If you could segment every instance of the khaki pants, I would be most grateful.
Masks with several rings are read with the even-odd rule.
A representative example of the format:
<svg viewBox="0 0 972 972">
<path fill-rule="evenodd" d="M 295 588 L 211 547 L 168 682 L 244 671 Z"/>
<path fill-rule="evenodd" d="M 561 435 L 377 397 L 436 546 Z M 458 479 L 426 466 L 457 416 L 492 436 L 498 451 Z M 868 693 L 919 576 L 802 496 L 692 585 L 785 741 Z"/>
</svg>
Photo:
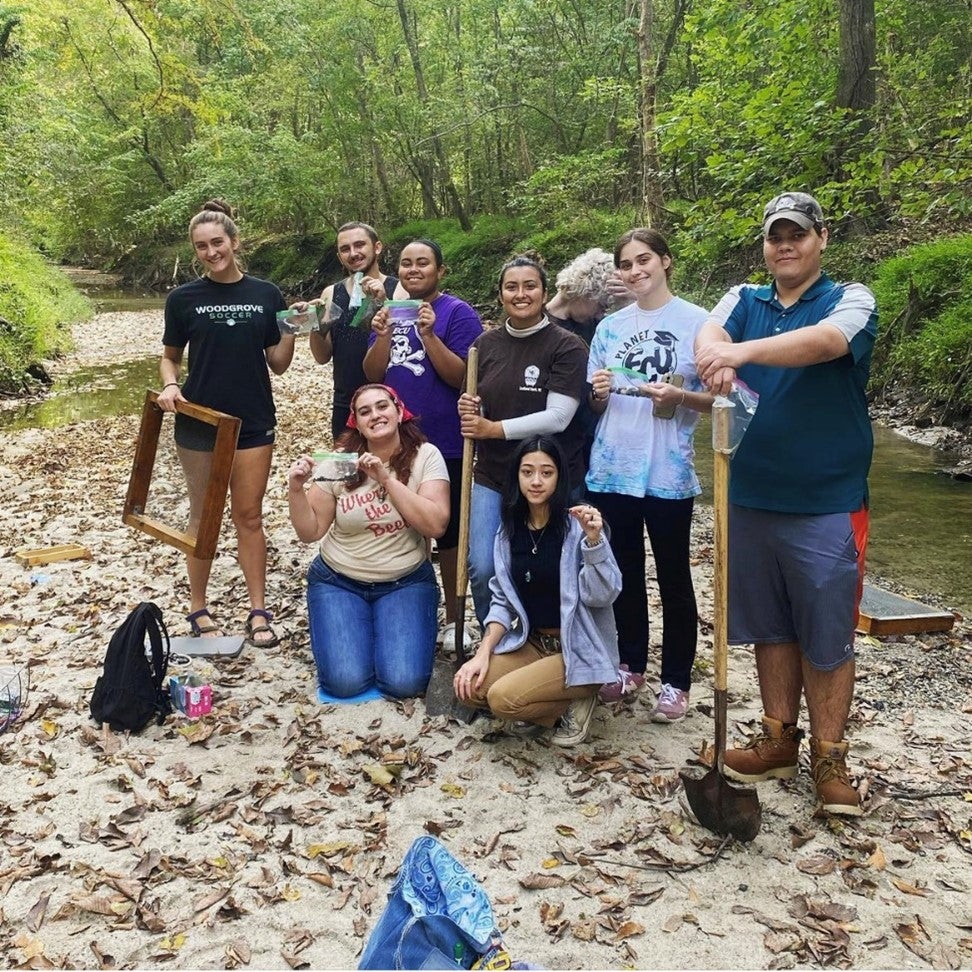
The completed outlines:
<svg viewBox="0 0 972 972">
<path fill-rule="evenodd" d="M 561 653 L 547 654 L 531 637 L 522 648 L 513 652 L 491 655 L 488 671 L 481 690 L 473 694 L 472 704 L 481 707 L 488 706 L 496 717 L 512 721 L 522 720 L 551 728 L 567 709 L 571 701 L 593 695 L 600 688 L 597 684 L 566 687 L 564 661 Z"/>
</svg>

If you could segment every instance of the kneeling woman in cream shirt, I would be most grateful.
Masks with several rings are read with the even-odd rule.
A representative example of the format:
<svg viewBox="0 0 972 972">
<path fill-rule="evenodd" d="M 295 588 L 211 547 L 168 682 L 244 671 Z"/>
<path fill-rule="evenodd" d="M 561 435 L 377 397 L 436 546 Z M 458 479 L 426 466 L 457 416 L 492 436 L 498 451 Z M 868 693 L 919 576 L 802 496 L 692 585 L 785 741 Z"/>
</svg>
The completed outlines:
<svg viewBox="0 0 972 972">
<path fill-rule="evenodd" d="M 348 698 L 375 687 L 386 696 L 401 698 L 423 694 L 430 677 L 434 654 L 439 591 L 428 555 L 428 539 L 442 535 L 449 521 L 449 479 L 442 453 L 427 441 L 394 390 L 386 385 L 371 384 L 360 387 L 352 398 L 349 430 L 337 442 L 338 451 L 358 453 L 358 474 L 343 482 L 312 482 L 314 461 L 306 455 L 294 462 L 289 473 L 289 501 L 291 521 L 299 538 L 305 542 L 321 541 L 319 554 L 309 566 L 307 594 L 311 643 L 321 689 L 332 696 Z"/>
</svg>

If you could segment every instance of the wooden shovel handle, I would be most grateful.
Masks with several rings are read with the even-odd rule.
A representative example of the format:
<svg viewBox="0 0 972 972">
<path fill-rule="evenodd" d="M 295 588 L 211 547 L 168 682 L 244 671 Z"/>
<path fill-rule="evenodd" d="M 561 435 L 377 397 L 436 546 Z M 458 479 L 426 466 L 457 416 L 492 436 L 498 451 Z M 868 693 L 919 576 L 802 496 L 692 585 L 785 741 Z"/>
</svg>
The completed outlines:
<svg viewBox="0 0 972 972">
<path fill-rule="evenodd" d="M 465 597 L 468 580 L 468 561 L 471 497 L 475 443 L 473 439 L 465 438 L 463 444 L 460 503 L 460 511 L 457 562 L 457 574 L 456 593 L 461 602 Z M 469 350 L 467 360 L 467 369 L 466 392 L 471 395 L 477 395 L 478 379 L 478 347 L 472 346 Z"/>
<path fill-rule="evenodd" d="M 728 622 L 728 507 L 729 455 L 717 451 L 714 455 L 714 498 L 713 503 L 714 515 L 713 620 L 714 689 L 725 691 L 727 687 Z"/>
</svg>

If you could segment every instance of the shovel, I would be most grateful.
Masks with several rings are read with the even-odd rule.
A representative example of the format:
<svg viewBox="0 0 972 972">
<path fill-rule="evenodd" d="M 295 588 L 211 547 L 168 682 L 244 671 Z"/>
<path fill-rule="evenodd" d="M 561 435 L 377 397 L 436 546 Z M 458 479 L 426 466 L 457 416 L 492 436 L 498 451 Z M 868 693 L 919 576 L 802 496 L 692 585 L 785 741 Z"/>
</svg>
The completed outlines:
<svg viewBox="0 0 972 972">
<path fill-rule="evenodd" d="M 715 755 L 713 768 L 700 777 L 686 770 L 679 773 L 689 806 L 700 824 L 713 832 L 745 842 L 753 840 L 761 827 L 761 809 L 756 789 L 731 785 L 724 776 L 724 762 L 727 732 L 727 670 L 728 648 L 727 628 L 728 558 L 728 490 L 730 454 L 729 437 L 732 403 L 717 400 L 712 409 L 714 467 L 714 685 Z"/>
<path fill-rule="evenodd" d="M 479 714 L 479 710 L 466 705 L 456 697 L 454 689 L 454 675 L 466 660 L 464 649 L 466 593 L 468 579 L 468 551 L 474 448 L 474 440 L 465 438 L 463 444 L 459 531 L 457 558 L 455 629 L 455 662 L 451 663 L 440 655 L 435 661 L 425 697 L 426 713 L 431 716 L 446 715 L 451 720 L 468 724 Z M 467 392 L 471 395 L 477 394 L 478 360 L 478 349 L 474 346 L 469 349 L 467 361 Z"/>
</svg>

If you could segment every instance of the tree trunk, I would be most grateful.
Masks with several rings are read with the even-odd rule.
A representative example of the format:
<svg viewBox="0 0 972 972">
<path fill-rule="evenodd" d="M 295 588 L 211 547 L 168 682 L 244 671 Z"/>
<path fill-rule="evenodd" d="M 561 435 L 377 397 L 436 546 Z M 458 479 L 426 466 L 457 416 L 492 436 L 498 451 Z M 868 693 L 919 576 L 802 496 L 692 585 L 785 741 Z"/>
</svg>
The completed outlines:
<svg viewBox="0 0 972 972">
<path fill-rule="evenodd" d="M 639 23 L 637 33 L 638 48 L 641 137 L 641 217 L 647 226 L 657 227 L 662 223 L 663 207 L 663 196 L 660 178 L 660 163 L 656 130 L 657 62 L 654 50 L 654 0 L 639 0 Z"/>
<path fill-rule="evenodd" d="M 408 13 L 405 0 L 396 0 L 397 7 L 416 82 L 416 88 L 419 100 L 424 109 L 429 107 L 429 97 L 425 82 L 421 61 L 416 28 Z M 451 176 L 447 157 L 440 137 L 434 130 L 434 120 L 432 120 L 433 132 L 431 138 L 435 156 L 439 166 L 445 192 L 451 204 L 453 212 L 463 229 L 468 231 L 473 228 Z M 428 187 L 423 184 L 423 197 Z"/>
<path fill-rule="evenodd" d="M 876 37 L 874 0 L 840 0 L 840 35 L 839 68 L 836 101 L 838 107 L 849 109 L 859 115 L 863 132 L 870 128 L 873 120 L 870 116 L 875 105 L 876 95 Z"/>
<path fill-rule="evenodd" d="M 841 182 L 847 181 L 849 164 L 870 148 L 868 135 L 873 127 L 876 101 L 876 36 L 874 0 L 839 0 L 840 18 L 839 68 L 835 100 L 837 108 L 846 110 L 848 123 L 845 135 L 834 144 L 832 163 L 828 166 L 833 180 Z M 873 190 L 862 196 L 863 208 L 873 213 L 880 209 L 880 200 Z M 859 219 L 849 222 L 844 232 L 850 236 L 860 235 L 866 232 L 865 222 Z"/>
</svg>

